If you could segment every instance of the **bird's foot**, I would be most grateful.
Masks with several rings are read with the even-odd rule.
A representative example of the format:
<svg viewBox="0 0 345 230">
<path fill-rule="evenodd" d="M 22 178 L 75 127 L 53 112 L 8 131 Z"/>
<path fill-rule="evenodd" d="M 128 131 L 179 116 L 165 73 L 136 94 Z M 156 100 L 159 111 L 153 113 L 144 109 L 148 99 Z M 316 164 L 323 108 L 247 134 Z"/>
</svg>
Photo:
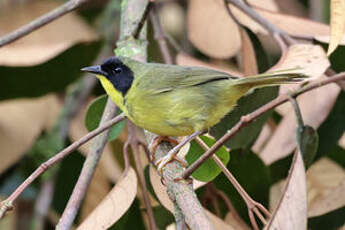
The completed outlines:
<svg viewBox="0 0 345 230">
<path fill-rule="evenodd" d="M 175 146 L 178 145 L 178 141 L 167 136 L 156 136 L 153 140 L 151 146 L 151 153 L 152 157 L 151 158 L 151 162 L 155 162 L 155 159 L 154 155 L 158 147 L 162 142 L 166 142 L 170 143 Z"/>
<path fill-rule="evenodd" d="M 177 156 L 177 152 L 173 151 L 170 151 L 168 154 L 161 158 L 156 161 L 155 164 L 157 166 L 157 170 L 161 175 L 162 173 L 162 171 L 165 166 L 172 161 L 176 161 L 180 163 L 183 167 L 187 167 L 188 165 L 188 163 L 183 159 Z"/>
</svg>

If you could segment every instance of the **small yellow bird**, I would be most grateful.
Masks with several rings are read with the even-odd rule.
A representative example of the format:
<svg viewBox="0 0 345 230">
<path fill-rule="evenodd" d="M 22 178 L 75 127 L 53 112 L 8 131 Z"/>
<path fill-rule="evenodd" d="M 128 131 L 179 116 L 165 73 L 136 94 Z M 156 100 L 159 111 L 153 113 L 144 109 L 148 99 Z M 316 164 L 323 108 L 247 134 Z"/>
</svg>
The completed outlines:
<svg viewBox="0 0 345 230">
<path fill-rule="evenodd" d="M 100 65 L 87 67 L 83 68 L 82 71 L 93 73 L 97 76 L 105 90 L 110 97 L 119 107 L 130 120 L 138 126 L 157 134 L 161 136 L 187 136 L 197 131 L 201 132 L 206 131 L 221 120 L 236 104 L 237 100 L 254 88 L 277 85 L 285 83 L 297 82 L 303 80 L 305 76 L 296 72 L 286 71 L 276 72 L 264 74 L 243 78 L 235 77 L 223 72 L 199 67 L 185 67 L 174 65 L 151 63 L 142 63 L 126 57 L 110 57 Z M 174 158 L 174 154 L 164 159 L 165 164 Z"/>
</svg>

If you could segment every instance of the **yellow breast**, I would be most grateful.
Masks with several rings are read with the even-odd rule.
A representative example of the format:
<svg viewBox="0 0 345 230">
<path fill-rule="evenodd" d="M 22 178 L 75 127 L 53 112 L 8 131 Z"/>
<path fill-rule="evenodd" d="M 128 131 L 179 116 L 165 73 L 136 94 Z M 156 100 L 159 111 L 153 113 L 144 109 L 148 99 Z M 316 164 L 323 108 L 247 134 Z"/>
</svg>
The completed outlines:
<svg viewBox="0 0 345 230">
<path fill-rule="evenodd" d="M 97 75 L 102 85 L 106 92 L 110 97 L 113 102 L 124 112 L 126 116 L 128 116 L 128 112 L 125 106 L 124 105 L 124 100 L 122 94 L 118 91 L 116 90 L 112 84 L 108 79 L 101 75 Z"/>
</svg>

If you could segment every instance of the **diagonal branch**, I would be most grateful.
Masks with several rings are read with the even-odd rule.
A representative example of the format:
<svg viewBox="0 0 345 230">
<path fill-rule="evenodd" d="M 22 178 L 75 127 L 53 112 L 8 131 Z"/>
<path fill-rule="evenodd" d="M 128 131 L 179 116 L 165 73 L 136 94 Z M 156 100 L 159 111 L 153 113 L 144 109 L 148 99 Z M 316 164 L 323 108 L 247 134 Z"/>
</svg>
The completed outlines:
<svg viewBox="0 0 345 230">
<path fill-rule="evenodd" d="M 251 113 L 247 115 L 242 117 L 238 123 L 221 138 L 207 151 L 197 160 L 188 168 L 185 171 L 182 176 L 182 178 L 186 179 L 204 162 L 208 159 L 227 141 L 235 135 L 244 127 L 253 121 L 257 118 L 270 110 L 287 101 L 288 101 L 290 96 L 296 97 L 301 94 L 327 84 L 334 83 L 338 81 L 342 81 L 345 80 L 345 73 L 343 72 L 328 78 L 317 81 L 312 83 L 289 94 L 285 94 L 280 96 L 263 106 Z"/>
<path fill-rule="evenodd" d="M 124 115 L 122 114 L 105 123 L 78 140 L 60 152 L 56 154 L 56 155 L 40 165 L 16 190 L 5 200 L 1 202 L 0 213 L 0 220 L 4 216 L 5 212 L 13 207 L 13 203 L 21 194 L 31 183 L 48 169 L 55 164 L 87 142 L 94 137 L 98 135 L 105 130 L 110 128 L 110 127 L 124 119 Z"/>
<path fill-rule="evenodd" d="M 16 30 L 0 38 L 0 47 L 15 41 L 20 38 L 32 32 L 49 23 L 70 12 L 81 6 L 83 4 L 89 0 L 70 0 L 64 4 L 59 7 L 40 17 L 23 26 Z"/>
</svg>

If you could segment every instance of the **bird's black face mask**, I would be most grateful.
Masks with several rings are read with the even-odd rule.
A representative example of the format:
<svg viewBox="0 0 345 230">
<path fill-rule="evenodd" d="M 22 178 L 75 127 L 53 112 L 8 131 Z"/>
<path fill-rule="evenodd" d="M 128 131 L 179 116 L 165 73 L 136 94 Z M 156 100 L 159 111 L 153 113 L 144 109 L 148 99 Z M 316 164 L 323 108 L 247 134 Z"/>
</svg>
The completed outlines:
<svg viewBox="0 0 345 230">
<path fill-rule="evenodd" d="M 116 57 L 111 57 L 107 59 L 100 65 L 98 66 L 92 66 L 81 69 L 83 71 L 102 75 L 106 77 L 113 85 L 115 89 L 122 93 L 124 97 L 130 88 L 134 79 L 134 77 L 133 73 L 129 67 L 124 64 Z"/>
</svg>

